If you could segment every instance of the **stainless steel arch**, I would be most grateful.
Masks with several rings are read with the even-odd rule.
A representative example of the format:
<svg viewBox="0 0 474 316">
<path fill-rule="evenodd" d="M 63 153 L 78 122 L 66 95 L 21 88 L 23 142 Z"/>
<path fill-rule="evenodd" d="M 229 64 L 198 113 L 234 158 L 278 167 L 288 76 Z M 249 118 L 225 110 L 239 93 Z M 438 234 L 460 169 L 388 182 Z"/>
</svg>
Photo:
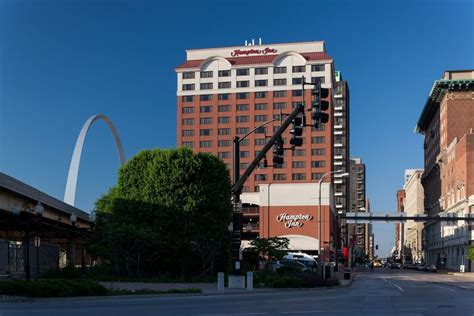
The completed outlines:
<svg viewBox="0 0 474 316">
<path fill-rule="evenodd" d="M 64 198 L 64 202 L 74 206 L 75 200 L 76 188 L 80 162 L 83 145 L 89 129 L 94 122 L 100 119 L 107 123 L 114 137 L 117 150 L 121 166 L 125 163 L 125 156 L 122 144 L 119 136 L 117 130 L 111 120 L 106 116 L 102 114 L 98 114 L 90 117 L 84 124 L 78 137 L 76 143 L 69 169 Z"/>
</svg>

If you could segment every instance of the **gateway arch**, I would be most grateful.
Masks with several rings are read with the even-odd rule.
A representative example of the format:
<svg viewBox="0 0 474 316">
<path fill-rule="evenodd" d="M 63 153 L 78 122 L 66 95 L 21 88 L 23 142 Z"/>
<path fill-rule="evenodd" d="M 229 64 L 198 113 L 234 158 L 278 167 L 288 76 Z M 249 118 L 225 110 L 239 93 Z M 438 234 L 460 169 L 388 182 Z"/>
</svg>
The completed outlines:
<svg viewBox="0 0 474 316">
<path fill-rule="evenodd" d="M 90 117 L 84 124 L 77 139 L 75 147 L 69 169 L 65 192 L 64 197 L 64 202 L 74 206 L 75 200 L 76 188 L 80 162 L 81 156 L 82 151 L 86 136 L 92 124 L 98 120 L 102 120 L 106 122 L 112 133 L 114 138 L 121 166 L 125 163 L 125 156 L 122 144 L 118 133 L 116 128 L 110 119 L 106 116 L 102 114 L 98 114 Z"/>
</svg>

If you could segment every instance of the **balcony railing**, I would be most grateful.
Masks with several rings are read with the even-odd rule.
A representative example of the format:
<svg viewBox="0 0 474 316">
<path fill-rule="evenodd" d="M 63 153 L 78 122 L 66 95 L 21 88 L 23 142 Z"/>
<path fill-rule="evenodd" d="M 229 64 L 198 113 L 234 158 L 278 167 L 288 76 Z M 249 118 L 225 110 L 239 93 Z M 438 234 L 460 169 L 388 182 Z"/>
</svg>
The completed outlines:
<svg viewBox="0 0 474 316">
<path fill-rule="evenodd" d="M 251 207 L 253 208 L 247 207 L 243 207 L 242 210 L 243 215 L 259 215 L 259 209 L 257 208 Z"/>
</svg>

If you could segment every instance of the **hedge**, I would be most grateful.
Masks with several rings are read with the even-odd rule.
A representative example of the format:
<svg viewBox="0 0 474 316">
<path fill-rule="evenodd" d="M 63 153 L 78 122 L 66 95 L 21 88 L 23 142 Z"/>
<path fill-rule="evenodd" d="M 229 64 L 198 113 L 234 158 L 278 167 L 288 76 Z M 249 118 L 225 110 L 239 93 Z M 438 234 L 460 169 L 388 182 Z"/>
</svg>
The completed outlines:
<svg viewBox="0 0 474 316">
<path fill-rule="evenodd" d="M 28 281 L 22 280 L 16 280 L 0 281 L 0 295 L 6 295 L 19 296 L 36 298 L 43 297 L 60 297 L 83 296 L 100 296 L 107 295 L 107 289 L 101 285 L 96 281 L 84 279 L 71 280 L 59 279 L 52 279 L 50 280 L 42 279 Z"/>
</svg>

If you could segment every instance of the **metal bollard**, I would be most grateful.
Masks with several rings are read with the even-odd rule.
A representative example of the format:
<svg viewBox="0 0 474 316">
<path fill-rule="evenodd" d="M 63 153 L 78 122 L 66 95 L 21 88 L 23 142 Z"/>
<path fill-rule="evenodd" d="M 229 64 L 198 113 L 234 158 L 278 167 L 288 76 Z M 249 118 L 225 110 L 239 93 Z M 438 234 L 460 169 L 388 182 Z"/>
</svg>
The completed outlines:
<svg viewBox="0 0 474 316">
<path fill-rule="evenodd" d="M 249 272 L 251 271 L 247 272 L 247 291 L 253 291 L 253 272 Z"/>
<path fill-rule="evenodd" d="M 220 292 L 224 292 L 224 274 L 223 272 L 219 272 L 218 274 L 217 285 L 217 291 Z"/>
</svg>

